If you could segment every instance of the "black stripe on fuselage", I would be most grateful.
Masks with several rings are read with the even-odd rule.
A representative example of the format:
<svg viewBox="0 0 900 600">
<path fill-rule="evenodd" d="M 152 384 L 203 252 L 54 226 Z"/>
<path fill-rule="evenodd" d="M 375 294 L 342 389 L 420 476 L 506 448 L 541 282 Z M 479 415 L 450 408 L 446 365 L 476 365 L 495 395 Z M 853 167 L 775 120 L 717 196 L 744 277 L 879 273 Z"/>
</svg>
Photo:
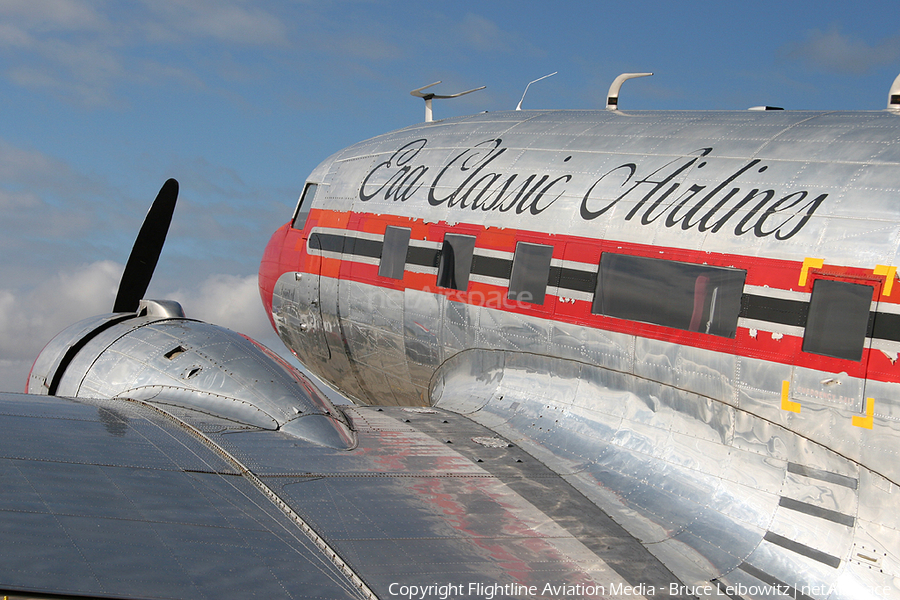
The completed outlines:
<svg viewBox="0 0 900 600">
<path fill-rule="evenodd" d="M 512 260 L 485 256 L 475 253 L 473 259 L 471 274 L 509 280 L 511 275 L 512 265 Z"/>
<path fill-rule="evenodd" d="M 382 254 L 382 241 L 363 239 L 337 234 L 318 232 L 313 232 L 309 237 L 308 245 L 310 249 L 371 258 L 380 258 Z"/>
<path fill-rule="evenodd" d="M 873 338 L 900 342 L 900 315 L 889 313 L 880 312 L 870 314 L 869 329 L 868 335 Z"/>
<path fill-rule="evenodd" d="M 740 317 L 761 322 L 805 328 L 810 302 L 746 293 L 742 295 Z M 365 239 L 335 233 L 313 232 L 308 239 L 310 249 L 369 258 L 380 258 L 382 253 L 382 241 Z M 561 290 L 588 293 L 595 293 L 597 284 L 597 273 L 573 268 L 551 266 L 548 284 L 555 285 Z M 900 342 L 900 314 L 870 312 L 867 338 Z M 475 251 L 470 274 L 506 280 L 511 276 L 513 261 L 509 259 L 482 255 Z M 440 250 L 410 244 L 406 260 L 409 264 L 434 268 L 439 266 Z"/>
<path fill-rule="evenodd" d="M 809 303 L 802 301 L 777 298 L 746 293 L 742 295 L 740 317 L 748 319 L 799 327 L 805 327 Z"/>
<path fill-rule="evenodd" d="M 308 243 L 310 248 L 327 252 L 343 253 L 346 237 L 341 235 L 315 232 L 310 234 Z"/>
<path fill-rule="evenodd" d="M 381 258 L 382 252 L 383 242 L 374 240 L 346 237 L 345 244 L 344 253 L 370 258 Z"/>
<path fill-rule="evenodd" d="M 421 247 L 410 244 L 407 254 L 407 263 L 420 266 L 437 268 L 440 255 L 440 251 L 430 248 Z"/>
<path fill-rule="evenodd" d="M 597 279 L 597 273 L 562 267 L 551 267 L 550 274 L 550 281 L 558 281 L 558 287 L 564 289 L 574 291 L 589 293 L 593 293 L 596 291 Z"/>
</svg>

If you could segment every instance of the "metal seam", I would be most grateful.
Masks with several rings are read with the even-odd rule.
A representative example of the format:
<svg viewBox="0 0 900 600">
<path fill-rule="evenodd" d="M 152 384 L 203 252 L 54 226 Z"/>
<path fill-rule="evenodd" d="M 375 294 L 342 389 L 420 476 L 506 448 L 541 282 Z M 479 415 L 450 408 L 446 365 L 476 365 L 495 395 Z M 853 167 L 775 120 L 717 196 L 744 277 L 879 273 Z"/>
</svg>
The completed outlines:
<svg viewBox="0 0 900 600">
<path fill-rule="evenodd" d="M 366 584 L 362 579 L 318 533 L 297 513 L 270 488 L 254 474 L 241 462 L 191 424 L 179 419 L 174 415 L 156 406 L 138 400 L 124 399 L 130 402 L 134 402 L 150 409 L 166 417 L 191 434 L 209 448 L 236 467 L 242 476 L 251 483 L 274 505 L 287 517 L 298 526 L 316 546 L 361 593 L 365 597 L 371 600 L 378 600 L 377 596 Z"/>
</svg>

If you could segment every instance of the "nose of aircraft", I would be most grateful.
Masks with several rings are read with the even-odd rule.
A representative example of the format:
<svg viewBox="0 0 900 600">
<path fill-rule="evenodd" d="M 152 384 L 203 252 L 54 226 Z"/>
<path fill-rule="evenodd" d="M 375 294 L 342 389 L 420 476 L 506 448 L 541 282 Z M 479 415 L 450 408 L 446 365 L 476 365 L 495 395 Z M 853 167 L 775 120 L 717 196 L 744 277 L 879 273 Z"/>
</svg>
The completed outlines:
<svg viewBox="0 0 900 600">
<path fill-rule="evenodd" d="M 261 261 L 258 279 L 259 290 L 264 307 L 271 324 L 276 328 L 272 312 L 274 288 L 278 278 L 284 271 L 281 260 L 282 252 L 289 228 L 289 224 L 285 224 L 274 233 L 267 244 Z"/>
</svg>

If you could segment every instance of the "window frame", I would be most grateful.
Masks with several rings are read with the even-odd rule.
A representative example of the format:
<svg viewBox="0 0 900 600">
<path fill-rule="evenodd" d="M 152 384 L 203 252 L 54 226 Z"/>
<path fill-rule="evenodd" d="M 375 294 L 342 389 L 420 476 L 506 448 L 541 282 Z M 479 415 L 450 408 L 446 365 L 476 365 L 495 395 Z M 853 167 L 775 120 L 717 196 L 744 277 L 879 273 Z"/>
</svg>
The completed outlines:
<svg viewBox="0 0 900 600">
<path fill-rule="evenodd" d="M 823 277 L 818 277 L 813 280 L 801 350 L 806 353 L 855 362 L 862 362 L 870 332 L 873 325 L 875 294 L 880 292 L 879 282 L 866 280 L 861 282 Z M 854 293 L 856 297 L 851 300 L 857 306 L 848 306 L 847 301 Z M 834 303 L 842 301 L 836 297 L 840 293 L 845 301 L 840 306 Z M 860 288 L 869 288 L 867 292 Z M 851 335 L 846 335 L 849 328 Z M 851 286 L 861 289 L 854 290 Z M 839 339 L 836 334 L 842 334 Z"/>
<path fill-rule="evenodd" d="M 409 249 L 409 242 L 411 238 L 411 228 L 392 226 L 387 226 L 384 234 L 378 272 L 378 276 L 399 280 L 403 280 Z"/>
<path fill-rule="evenodd" d="M 303 190 L 291 220 L 291 228 L 297 230 L 303 230 L 307 221 L 312 204 L 318 191 L 319 184 L 314 182 L 306 182 Z M 312 194 L 310 197 L 310 190 L 312 190 Z"/>
<path fill-rule="evenodd" d="M 555 247 L 551 245 L 522 241 L 517 241 L 508 286 L 507 299 L 518 302 L 524 302 L 541 306 L 545 304 L 548 286 L 550 288 L 551 266 Z M 526 289 L 531 285 L 533 289 Z"/>
<path fill-rule="evenodd" d="M 743 291 L 746 284 L 747 270 L 737 268 L 612 252 L 603 252 L 598 263 L 597 280 L 591 310 L 593 314 L 734 340 L 737 334 Z"/>
<path fill-rule="evenodd" d="M 475 235 L 446 232 L 444 238 L 440 254 L 436 284 L 439 288 L 461 291 L 467 291 L 472 269 L 476 239 Z M 453 260 L 452 268 L 448 263 Z"/>
</svg>

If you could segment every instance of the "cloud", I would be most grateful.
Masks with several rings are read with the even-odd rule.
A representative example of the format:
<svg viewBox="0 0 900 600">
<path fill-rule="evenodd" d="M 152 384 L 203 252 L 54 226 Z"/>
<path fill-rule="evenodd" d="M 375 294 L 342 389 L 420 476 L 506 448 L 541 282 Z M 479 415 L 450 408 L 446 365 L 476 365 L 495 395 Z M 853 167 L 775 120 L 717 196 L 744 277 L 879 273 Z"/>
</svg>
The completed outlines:
<svg viewBox="0 0 900 600">
<path fill-rule="evenodd" d="M 267 45 L 284 46 L 288 45 L 287 27 L 280 19 L 268 12 L 240 1 L 225 2 L 220 0 L 150 0 L 144 3 L 158 18 L 147 24 L 148 39 L 152 41 L 183 41 L 205 37 L 225 42 L 252 45 Z"/>
<path fill-rule="evenodd" d="M 376 62 L 399 59 L 404 56 L 404 52 L 396 44 L 369 33 L 360 33 L 352 32 L 345 35 L 335 35 L 322 45 L 328 46 L 329 51 L 354 60 L 364 60 L 368 62 Z"/>
<path fill-rule="evenodd" d="M 0 17 L 8 19 L 12 18 L 22 21 L 30 27 L 41 30 L 94 30 L 106 27 L 108 23 L 106 19 L 96 11 L 96 3 L 76 0 L 0 0 Z"/>
<path fill-rule="evenodd" d="M 194 288 L 177 290 L 166 296 L 181 303 L 187 316 L 226 327 L 257 339 L 268 336 L 272 330 L 261 303 L 256 275 L 243 277 L 225 274 L 213 274 Z"/>
<path fill-rule="evenodd" d="M 75 175 L 68 165 L 37 151 L 20 148 L 0 139 L 0 181 L 31 185 L 42 183 L 47 184 L 48 178 L 57 179 L 63 178 L 68 179 Z"/>
<path fill-rule="evenodd" d="M 23 87 L 52 89 L 73 92 L 87 104 L 106 104 L 108 100 L 103 88 L 108 79 L 122 75 L 124 69 L 119 58 L 112 48 L 119 44 L 112 41 L 118 36 L 111 22 L 98 12 L 95 5 L 75 0 L 0 0 L 0 49 L 5 47 L 14 53 L 6 74 L 11 81 Z"/>
<path fill-rule="evenodd" d="M 502 31 L 494 22 L 473 13 L 467 13 L 460 24 L 459 29 L 465 42 L 474 49 L 487 52 L 494 51 L 508 53 L 512 51 L 516 41 L 514 37 Z"/>
<path fill-rule="evenodd" d="M 0 46 L 5 46 L 19 48 L 32 46 L 34 42 L 32 37 L 25 31 L 20 28 L 8 23 L 0 23 Z"/>
<path fill-rule="evenodd" d="M 443 51 L 452 48 L 468 56 L 474 51 L 480 54 L 512 54 L 530 56 L 536 56 L 544 54 L 537 46 L 517 33 L 504 29 L 495 22 L 478 14 L 470 12 L 460 17 L 455 14 L 451 16 L 437 16 L 432 21 L 433 27 L 424 33 L 432 40 L 441 40 Z"/>
<path fill-rule="evenodd" d="M 234 46 L 271 47 L 284 48 L 290 46 L 287 26 L 275 15 L 241 0 L 156 0 L 119 6 L 114 3 L 91 3 L 74 0 L 0 0 L 0 51 L 6 54 L 4 74 L 12 83 L 25 88 L 51 91 L 68 101 L 87 108 L 118 106 L 124 102 L 117 92 L 126 84 L 159 85 L 173 83 L 197 89 L 210 87 L 198 74 L 197 57 L 202 55 L 208 42 L 227 45 L 223 54 L 230 55 Z M 185 67 L 185 48 L 199 51 L 188 59 Z M 172 54 L 173 45 L 177 46 L 178 53 Z"/>
<path fill-rule="evenodd" d="M 34 193 L 25 191 L 21 192 L 10 192 L 0 188 L 0 212 L 6 213 L 16 210 L 34 210 L 42 205 L 40 198 Z"/>
<path fill-rule="evenodd" d="M 124 267 L 112 261 L 101 261 L 82 266 L 70 272 L 60 272 L 48 278 L 40 284 L 29 290 L 0 289 L 0 360 L 13 362 L 32 361 L 44 345 L 65 327 L 92 315 L 108 313 L 111 309 L 120 276 Z"/>
<path fill-rule="evenodd" d="M 77 172 L 67 163 L 42 152 L 14 145 L 0 138 L 0 200 L 6 231 L 16 233 L 0 240 L 0 245 L 5 251 L 14 248 L 19 252 L 30 253 L 32 262 L 37 258 L 41 258 L 51 245 L 69 244 L 87 231 L 108 235 L 105 224 L 116 219 L 125 208 L 120 203 L 112 204 L 108 200 L 119 195 L 100 179 L 94 176 L 90 177 Z M 7 253 L 7 260 L 0 270 L 0 275 L 6 274 L 12 260 Z M 83 238 L 91 245 L 98 240 Z"/>
<path fill-rule="evenodd" d="M 878 67 L 896 62 L 900 57 L 900 35 L 889 37 L 874 45 L 852 35 L 843 34 L 836 26 L 827 31 L 815 30 L 810 31 L 805 41 L 793 43 L 783 47 L 781 53 L 785 58 L 802 62 L 813 68 L 821 71 L 848 74 L 864 74 Z"/>
<path fill-rule="evenodd" d="M 123 76 L 127 70 L 121 59 L 107 47 L 93 46 L 89 44 L 74 44 L 59 40 L 50 40 L 39 45 L 39 50 L 35 53 L 40 56 L 37 65 L 19 65 L 12 68 L 7 72 L 8 78 L 14 83 L 25 88 L 50 90 L 77 100 L 79 104 L 90 108 L 116 105 L 116 101 L 112 92 L 113 82 Z"/>
</svg>

